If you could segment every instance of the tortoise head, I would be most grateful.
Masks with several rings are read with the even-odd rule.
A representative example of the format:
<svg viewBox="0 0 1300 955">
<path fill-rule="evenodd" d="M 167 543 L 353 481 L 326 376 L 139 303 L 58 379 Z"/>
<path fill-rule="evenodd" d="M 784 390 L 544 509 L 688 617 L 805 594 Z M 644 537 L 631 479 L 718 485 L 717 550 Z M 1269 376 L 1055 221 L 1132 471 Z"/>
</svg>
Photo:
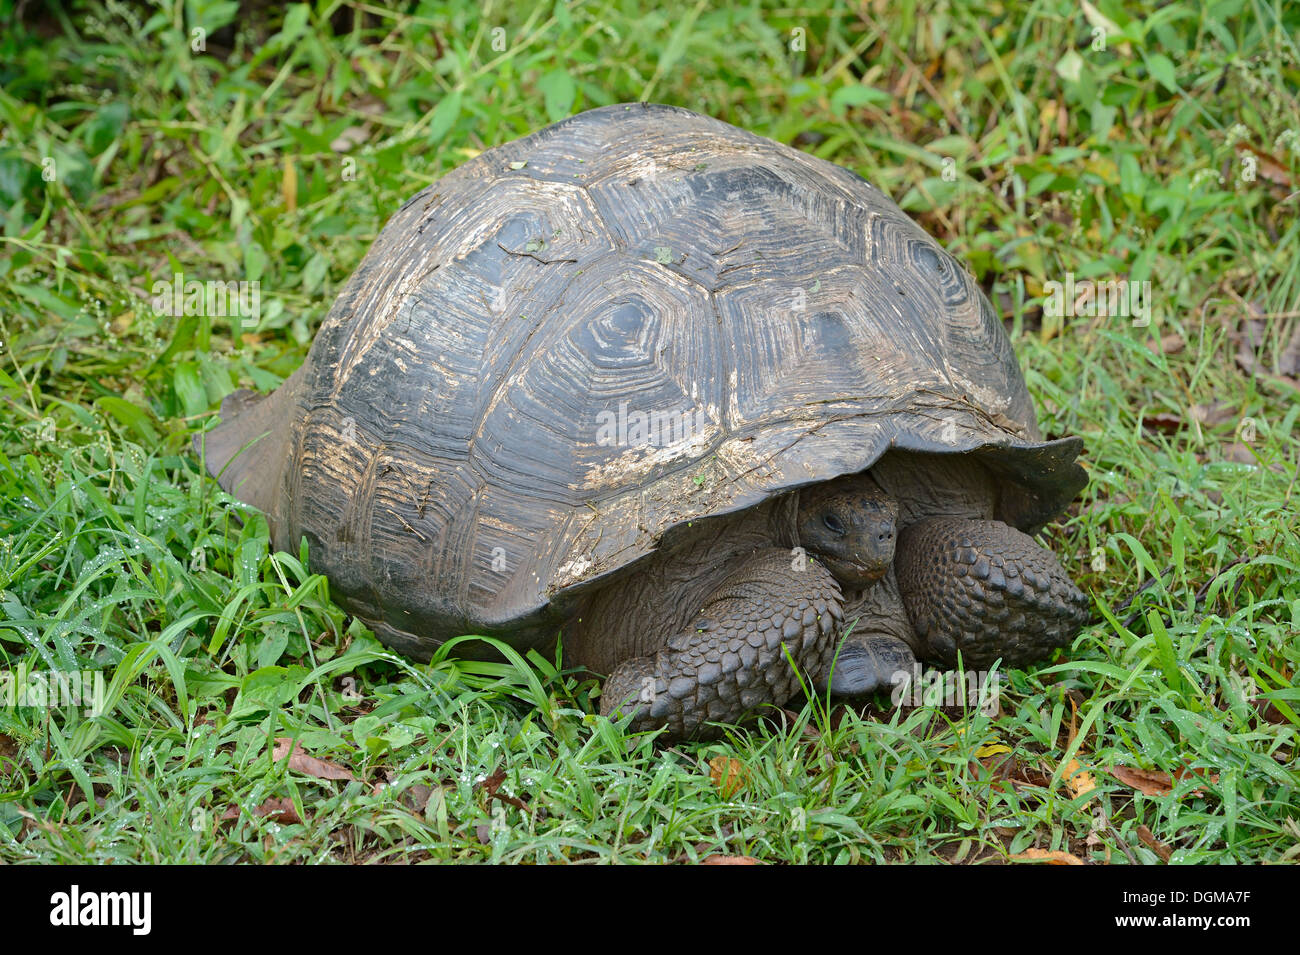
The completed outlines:
<svg viewBox="0 0 1300 955">
<path fill-rule="evenodd" d="M 899 506 L 867 476 L 855 475 L 805 489 L 800 492 L 798 518 L 799 543 L 820 560 L 842 585 L 857 589 L 880 579 L 888 572 L 893 560 Z"/>
</svg>

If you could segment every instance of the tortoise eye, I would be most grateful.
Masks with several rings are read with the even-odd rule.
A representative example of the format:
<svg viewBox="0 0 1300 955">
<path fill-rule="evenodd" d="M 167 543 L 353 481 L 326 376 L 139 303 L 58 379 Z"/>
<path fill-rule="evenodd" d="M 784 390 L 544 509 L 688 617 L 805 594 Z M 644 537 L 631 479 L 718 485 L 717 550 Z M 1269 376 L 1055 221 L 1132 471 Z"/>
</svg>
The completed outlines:
<svg viewBox="0 0 1300 955">
<path fill-rule="evenodd" d="M 832 513 L 827 513 L 823 518 L 824 525 L 834 534 L 841 535 L 845 533 L 844 526 L 836 515 Z"/>
</svg>

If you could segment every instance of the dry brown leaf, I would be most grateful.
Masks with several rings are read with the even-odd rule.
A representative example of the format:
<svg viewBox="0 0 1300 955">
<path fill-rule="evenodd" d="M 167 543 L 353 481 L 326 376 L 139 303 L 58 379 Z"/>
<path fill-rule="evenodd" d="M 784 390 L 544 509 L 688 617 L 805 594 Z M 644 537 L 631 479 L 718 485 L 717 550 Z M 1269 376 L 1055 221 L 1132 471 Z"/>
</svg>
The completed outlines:
<svg viewBox="0 0 1300 955">
<path fill-rule="evenodd" d="M 400 793 L 399 798 L 403 805 L 416 815 L 423 814 L 432 795 L 432 788 L 424 784 L 417 783 L 404 790 Z"/>
<path fill-rule="evenodd" d="M 1249 465 L 1262 468 L 1265 464 L 1255 452 L 1251 445 L 1240 442 L 1234 442 L 1223 447 L 1222 452 L 1224 461 Z M 1279 462 L 1274 462 L 1267 465 L 1270 470 L 1282 474 L 1288 474 L 1287 466 Z"/>
<path fill-rule="evenodd" d="M 710 777 L 713 784 L 724 798 L 730 798 L 744 788 L 747 783 L 747 776 L 744 765 L 734 757 L 716 756 L 709 761 Z"/>
<path fill-rule="evenodd" d="M 1168 434 L 1181 430 L 1184 424 L 1182 417 L 1176 414 L 1161 412 L 1142 416 L 1142 426 L 1149 431 L 1157 431 Z"/>
<path fill-rule="evenodd" d="M 269 818 L 273 821 L 285 825 L 303 822 L 291 798 L 287 797 L 271 797 L 253 811 L 254 815 L 260 818 Z M 219 824 L 234 822 L 242 812 L 238 806 L 231 805 L 226 808 L 218 819 Z"/>
<path fill-rule="evenodd" d="M 993 756 L 979 761 L 998 778 L 1007 780 L 1017 787 L 1045 789 L 1051 786 L 1051 775 L 1013 756 Z"/>
<path fill-rule="evenodd" d="M 276 738 L 272 756 L 276 763 L 289 756 L 289 769 L 320 779 L 353 781 L 357 778 L 347 769 L 334 763 L 318 759 L 307 754 L 298 743 L 288 738 Z M 294 749 L 290 755 L 291 744 Z"/>
<path fill-rule="evenodd" d="M 285 824 L 291 824 L 303 822 L 291 798 L 287 797 L 273 797 L 267 800 L 254 811 L 258 817 L 269 818 L 278 823 Z"/>
<path fill-rule="evenodd" d="M 1089 793 L 1095 789 L 1095 781 L 1091 774 L 1083 770 L 1077 758 L 1072 758 L 1065 768 L 1064 777 L 1071 790 L 1076 797 Z M 1071 713 L 1066 748 L 1073 746 L 1077 733 L 1077 713 L 1079 704 L 1083 701 L 1082 695 L 1072 691 L 1068 697 L 1071 708 Z"/>
<path fill-rule="evenodd" d="M 1171 848 L 1158 840 L 1147 826 L 1140 824 L 1137 828 L 1136 833 L 1141 841 L 1155 852 L 1162 861 L 1168 863 L 1172 854 Z"/>
<path fill-rule="evenodd" d="M 1159 341 L 1153 339 L 1148 342 L 1148 349 L 1154 353 L 1170 355 L 1182 352 L 1186 347 L 1186 340 L 1179 333 L 1170 333 L 1161 337 Z"/>
<path fill-rule="evenodd" d="M 369 138 L 369 124 L 363 123 L 358 126 L 352 126 L 345 129 L 330 143 L 330 150 L 341 153 L 350 151 L 353 147 L 364 144 Z"/>
<path fill-rule="evenodd" d="M 1173 778 L 1180 781 L 1190 776 L 1200 777 L 1206 779 L 1212 784 L 1218 784 L 1220 775 L 1208 773 L 1207 770 L 1200 768 L 1184 767 L 1177 770 L 1173 773 Z M 1198 787 L 1188 792 L 1187 795 L 1195 797 L 1205 796 L 1206 792 L 1203 788 Z"/>
<path fill-rule="evenodd" d="M 1212 428 L 1230 421 L 1235 421 L 1238 417 L 1239 408 L 1235 402 L 1215 402 L 1211 404 L 1197 404 L 1192 406 L 1190 410 L 1192 417 L 1205 427 Z"/>
<path fill-rule="evenodd" d="M 1096 787 L 1095 780 L 1093 776 L 1081 767 L 1077 759 L 1071 759 L 1064 774 L 1067 784 L 1076 797 L 1083 796 L 1093 791 Z"/>
<path fill-rule="evenodd" d="M 1262 700 L 1256 700 L 1253 705 L 1260 719 L 1271 724 L 1278 725 L 1286 725 L 1290 722 L 1286 716 L 1270 701 Z"/>
<path fill-rule="evenodd" d="M 525 812 L 530 811 L 529 805 L 520 799 L 498 791 L 506 778 L 506 766 L 502 762 L 492 774 L 477 784 L 476 788 L 482 789 L 487 795 L 489 800 L 496 799 L 506 803 Z"/>
<path fill-rule="evenodd" d="M 1041 862 L 1054 865 L 1085 865 L 1084 861 L 1065 851 L 1053 851 L 1038 849 L 1030 849 L 1010 857 L 1011 861 Z"/>
<path fill-rule="evenodd" d="M 1266 339 L 1266 325 L 1263 319 L 1251 318 L 1242 321 L 1236 336 L 1239 345 L 1235 358 L 1240 368 L 1248 374 L 1255 375 L 1269 372 L 1259 360 L 1258 353 Z"/>
<path fill-rule="evenodd" d="M 714 854 L 708 856 L 701 860 L 699 864 L 704 865 L 762 865 L 761 861 L 749 856 L 735 856 Z"/>
<path fill-rule="evenodd" d="M 1255 465 L 1260 464 L 1250 446 L 1239 442 L 1233 442 L 1223 449 L 1224 460 L 1229 462 Z"/>
<path fill-rule="evenodd" d="M 1130 767 L 1116 766 L 1110 767 L 1105 770 L 1121 782 L 1149 796 L 1168 795 L 1173 789 L 1173 781 L 1170 775 L 1161 771 L 1146 770 Z"/>
<path fill-rule="evenodd" d="M 1293 188 L 1293 184 L 1288 170 L 1279 159 L 1244 142 L 1237 142 L 1234 147 L 1242 155 L 1249 153 L 1256 157 L 1255 173 L 1257 177 L 1288 189 Z"/>
<path fill-rule="evenodd" d="M 1300 376 L 1300 323 L 1297 324 L 1290 340 L 1283 350 L 1278 359 L 1278 370 L 1281 375 L 1294 378 Z"/>
<path fill-rule="evenodd" d="M 1196 768 L 1179 768 L 1173 775 L 1157 770 L 1145 770 L 1133 767 L 1117 766 L 1105 770 L 1125 784 L 1147 795 L 1157 796 L 1171 794 L 1176 781 L 1191 776 L 1207 778 L 1211 783 L 1218 783 L 1218 774 L 1208 775 L 1205 770 Z M 1193 796 L 1202 796 L 1206 791 L 1198 787 L 1187 794 Z"/>
<path fill-rule="evenodd" d="M 506 778 L 506 771 L 505 764 L 501 763 L 492 773 L 476 784 L 476 788 L 482 789 L 489 797 L 494 796 Z"/>
</svg>

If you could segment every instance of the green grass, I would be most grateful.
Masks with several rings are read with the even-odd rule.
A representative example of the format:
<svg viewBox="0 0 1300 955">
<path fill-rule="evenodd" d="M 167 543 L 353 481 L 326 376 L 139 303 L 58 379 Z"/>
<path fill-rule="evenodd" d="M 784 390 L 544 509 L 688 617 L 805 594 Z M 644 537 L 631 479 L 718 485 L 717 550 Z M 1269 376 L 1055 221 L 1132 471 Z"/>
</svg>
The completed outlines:
<svg viewBox="0 0 1300 955">
<path fill-rule="evenodd" d="M 81 4 L 15 19 L 12 0 L 0 0 L 0 218 L 0 670 L 103 671 L 109 700 L 101 716 L 66 708 L 0 708 L 0 859 L 15 861 L 671 861 L 726 853 L 772 862 L 1001 861 L 1035 848 L 1117 863 L 1294 861 L 1300 854 L 1300 797 L 1294 759 L 1300 707 L 1300 523 L 1294 518 L 1300 406 L 1300 138 L 1300 10 L 1277 2 L 1172 3 L 1155 9 L 1101 2 L 1092 20 L 1067 0 L 1028 5 L 863 3 L 860 10 L 755 3 L 640 10 L 633 3 L 421 5 L 417 14 L 340 1 L 234 18 L 233 3 Z M 662 748 L 591 715 L 594 685 L 541 658 L 501 665 L 404 662 L 329 602 L 328 584 L 296 555 L 270 553 L 266 524 L 203 477 L 188 440 L 233 387 L 271 388 L 301 363 L 317 323 L 387 217 L 409 196 L 474 154 L 583 108 L 645 98 L 694 108 L 838 162 L 883 187 L 977 274 L 1007 319 L 1046 434 L 1083 436 L 1090 486 L 1044 538 L 1096 603 L 1099 620 L 1053 665 L 1009 673 L 996 717 L 949 708 L 815 707 L 710 744 Z M 152 283 L 178 272 L 201 279 L 261 281 L 261 324 L 237 330 L 224 318 L 165 316 L 150 308 Z M 1151 281 L 1153 321 L 1044 315 L 1043 285 L 1065 277 Z M 272 756 L 282 736 L 353 778 L 321 779 Z M 1112 774 L 1121 766 L 1180 775 L 1167 795 L 1144 795 Z M 744 786 L 727 793 L 710 778 L 710 761 L 738 760 Z M 1072 759 L 1096 784 L 1081 792 Z"/>
</svg>

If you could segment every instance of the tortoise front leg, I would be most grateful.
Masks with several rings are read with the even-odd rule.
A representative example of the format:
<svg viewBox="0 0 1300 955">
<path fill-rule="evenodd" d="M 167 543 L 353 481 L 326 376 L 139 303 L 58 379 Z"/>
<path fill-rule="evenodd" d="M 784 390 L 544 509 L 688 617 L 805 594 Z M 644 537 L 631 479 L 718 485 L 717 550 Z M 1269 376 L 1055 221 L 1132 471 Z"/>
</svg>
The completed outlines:
<svg viewBox="0 0 1300 955">
<path fill-rule="evenodd" d="M 844 639 L 833 662 L 833 669 L 828 678 L 824 675 L 814 685 L 819 693 L 828 691 L 834 696 L 857 698 L 888 690 L 912 676 L 917 661 L 909 645 L 898 637 L 876 633 L 852 633 Z"/>
<path fill-rule="evenodd" d="M 880 581 L 868 585 L 859 591 L 846 590 L 844 611 L 847 634 L 841 641 L 831 672 L 818 674 L 815 685 L 819 694 L 828 691 L 834 696 L 860 698 L 887 690 L 912 676 L 917 663 L 913 648 L 920 645 L 911 627 L 899 590 L 893 567 Z"/>
<path fill-rule="evenodd" d="M 1090 619 L 1090 601 L 1075 586 L 1052 553 L 1021 532 L 999 521 L 932 517 L 909 526 L 901 533 L 896 554 L 896 571 L 900 592 L 925 656 L 953 668 L 960 650 L 965 667 L 986 668 L 1000 657 L 1006 666 L 1018 667 L 1047 657 L 1054 650 L 1067 644 Z"/>
<path fill-rule="evenodd" d="M 601 695 L 601 714 L 635 712 L 631 727 L 635 732 L 667 725 L 667 739 L 716 737 L 721 732 L 707 722 L 735 723 L 765 703 L 783 704 L 798 693 L 800 683 L 785 654 L 805 673 L 820 673 L 829 663 L 843 618 L 841 590 L 834 577 L 821 564 L 806 560 L 797 571 L 789 551 L 768 548 L 749 557 L 709 596 L 692 627 L 669 638 L 657 653 L 625 661 L 608 678 Z"/>
</svg>

